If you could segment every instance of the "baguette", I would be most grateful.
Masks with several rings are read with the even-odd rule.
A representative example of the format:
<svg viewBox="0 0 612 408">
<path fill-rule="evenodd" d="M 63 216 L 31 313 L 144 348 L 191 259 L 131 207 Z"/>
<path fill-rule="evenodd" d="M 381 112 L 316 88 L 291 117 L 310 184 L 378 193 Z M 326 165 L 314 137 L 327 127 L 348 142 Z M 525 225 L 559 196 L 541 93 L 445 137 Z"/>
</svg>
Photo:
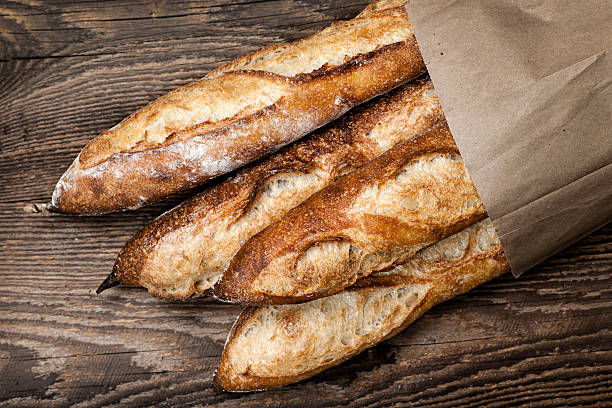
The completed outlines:
<svg viewBox="0 0 612 408">
<path fill-rule="evenodd" d="M 119 255 L 112 272 L 99 291 L 118 282 L 143 286 L 154 296 L 183 301 L 193 295 L 201 295 L 215 283 L 231 258 L 245 241 L 281 217 L 313 193 L 329 184 L 336 178 L 366 163 L 403 140 L 407 140 L 444 119 L 441 107 L 430 80 L 426 77 L 412 83 L 404 85 L 355 109 L 334 123 L 283 149 L 264 160 L 248 166 L 235 175 L 211 187 L 150 223 L 126 243 Z"/>
<path fill-rule="evenodd" d="M 201 80 L 176 89 L 142 108 L 88 143 L 59 181 L 53 193 L 50 209 L 72 214 L 98 214 L 134 208 L 204 183 L 210 179 L 238 168 L 299 138 L 340 116 L 351 108 L 391 89 L 421 74 L 425 69 L 403 2 L 378 1 L 354 19 L 336 24 L 306 39 L 290 44 L 279 44 L 254 52 L 217 69 Z"/>
<path fill-rule="evenodd" d="M 351 357 L 400 332 L 434 305 L 467 291 L 507 271 L 509 267 L 494 229 L 487 219 L 473 226 L 420 251 L 407 263 L 395 267 L 386 272 L 360 280 L 357 285 L 339 294 L 298 305 L 288 305 L 248 307 L 241 313 L 229 335 L 214 381 L 216 387 L 228 391 L 250 391 L 285 385 L 310 377 Z"/>
<path fill-rule="evenodd" d="M 400 144 L 357 170 L 342 177 L 288 212 L 284 217 L 247 241 L 236 254 L 213 289 L 214 295 L 223 300 L 250 305 L 296 303 L 334 294 L 351 285 L 364 276 L 402 262 L 424 247 L 455 233 L 486 217 L 485 209 L 467 172 L 446 123 L 442 122 L 428 131 Z"/>
</svg>

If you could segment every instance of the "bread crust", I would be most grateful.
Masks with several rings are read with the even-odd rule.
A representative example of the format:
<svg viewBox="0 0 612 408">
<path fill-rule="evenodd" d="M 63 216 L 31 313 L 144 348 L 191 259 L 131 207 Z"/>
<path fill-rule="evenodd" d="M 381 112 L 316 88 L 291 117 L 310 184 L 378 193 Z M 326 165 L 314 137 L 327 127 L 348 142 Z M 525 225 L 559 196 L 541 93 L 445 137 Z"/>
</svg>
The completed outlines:
<svg viewBox="0 0 612 408">
<path fill-rule="evenodd" d="M 154 296 L 183 301 L 194 294 L 201 295 L 215 283 L 229 261 L 244 241 L 279 219 L 290 209 L 340 176 L 366 163 L 401 141 L 406 140 L 444 119 L 440 104 L 430 80 L 426 77 L 406 84 L 355 109 L 337 121 L 259 162 L 253 163 L 233 176 L 220 181 L 194 197 L 151 222 L 127 242 L 117 259 L 112 272 L 121 283 L 143 285 Z"/>
<path fill-rule="evenodd" d="M 135 112 L 115 127 L 101 134 L 87 145 L 59 181 L 53 194 L 51 209 L 71 214 L 97 214 L 136 208 L 174 193 L 194 187 L 276 150 L 340 116 L 353 107 L 387 91 L 421 74 L 425 68 L 404 7 L 393 7 L 366 14 L 344 23 L 340 23 L 297 43 L 272 47 L 252 53 L 216 70 L 202 80 L 175 90 Z M 316 45 L 327 49 L 324 60 L 316 61 Z M 383 43 L 373 32 L 386 32 Z M 334 55 L 334 41 L 339 44 Z"/>
<path fill-rule="evenodd" d="M 299 303 L 336 293 L 371 273 L 402 262 L 422 248 L 457 232 L 486 217 L 485 209 L 467 173 L 445 121 L 426 132 L 398 145 L 357 170 L 342 177 L 288 212 L 284 217 L 248 240 L 235 255 L 213 290 L 214 295 L 225 301 L 251 305 Z"/>
<path fill-rule="evenodd" d="M 228 391 L 253 391 L 290 384 L 310 377 L 342 362 L 403 330 L 433 306 L 469 290 L 506 272 L 509 267 L 498 239 L 489 221 L 485 220 L 451 237 L 417 253 L 410 264 L 396 266 L 381 276 L 360 280 L 358 284 L 336 295 L 297 305 L 246 307 L 238 318 L 228 337 L 214 380 L 215 387 Z M 417 294 L 402 301 L 397 299 L 397 290 Z M 341 305 L 347 306 L 353 320 L 345 320 Z M 460 251 L 460 256 L 444 256 L 449 252 Z M 486 248 L 480 248 L 478 242 L 486 240 Z M 315 319 L 323 315 L 324 323 Z M 248 349 L 248 356 L 241 351 Z M 379 324 L 371 324 L 373 318 Z"/>
</svg>

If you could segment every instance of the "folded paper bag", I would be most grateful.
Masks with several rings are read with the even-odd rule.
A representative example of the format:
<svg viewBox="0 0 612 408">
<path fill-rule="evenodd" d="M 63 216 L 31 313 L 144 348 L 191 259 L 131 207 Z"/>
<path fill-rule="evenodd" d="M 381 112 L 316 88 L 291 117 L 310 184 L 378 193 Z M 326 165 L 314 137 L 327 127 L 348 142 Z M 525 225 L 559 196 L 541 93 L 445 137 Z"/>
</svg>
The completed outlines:
<svg viewBox="0 0 612 408">
<path fill-rule="evenodd" d="M 609 222 L 612 218 L 612 14 L 608 0 L 575 1 L 565 0 L 410 0 L 407 7 L 420 49 L 439 96 L 451 130 L 471 176 L 499 235 L 515 277 L 584 236 Z"/>
</svg>

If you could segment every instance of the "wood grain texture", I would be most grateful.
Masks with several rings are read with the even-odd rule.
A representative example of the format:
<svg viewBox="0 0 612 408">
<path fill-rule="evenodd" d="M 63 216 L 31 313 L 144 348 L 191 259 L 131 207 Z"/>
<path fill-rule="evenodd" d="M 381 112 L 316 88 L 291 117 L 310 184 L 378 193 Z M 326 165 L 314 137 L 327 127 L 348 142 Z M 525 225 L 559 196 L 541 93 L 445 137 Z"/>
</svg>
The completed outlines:
<svg viewBox="0 0 612 408">
<path fill-rule="evenodd" d="M 123 243 L 145 223 L 180 201 L 183 195 L 138 211 L 101 217 L 82 218 L 54 215 L 41 210 L 40 204 L 48 201 L 55 182 L 87 141 L 155 97 L 201 76 L 221 63 L 271 42 L 299 39 L 339 19 L 351 18 L 365 6 L 366 1 L 297 0 L 275 1 L 234 0 L 230 1 L 53 1 L 18 0 L 0 4 L 0 406 L 238 406 L 424 406 L 437 407 L 516 406 L 609 406 L 612 396 L 612 225 L 608 225 L 516 280 L 508 275 L 434 309 L 397 337 L 301 384 L 263 393 L 227 394 L 212 391 L 212 377 L 228 331 L 240 308 L 202 299 L 179 305 L 158 300 L 135 288 L 116 288 L 96 297 L 93 291 L 110 270 Z"/>
</svg>

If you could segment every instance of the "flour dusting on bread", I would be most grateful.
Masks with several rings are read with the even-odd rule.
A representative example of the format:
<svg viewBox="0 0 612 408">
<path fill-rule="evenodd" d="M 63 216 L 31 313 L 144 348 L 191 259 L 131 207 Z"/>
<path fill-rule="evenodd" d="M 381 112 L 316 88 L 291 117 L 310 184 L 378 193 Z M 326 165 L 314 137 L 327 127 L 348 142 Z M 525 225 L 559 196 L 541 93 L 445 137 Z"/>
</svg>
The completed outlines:
<svg viewBox="0 0 612 408">
<path fill-rule="evenodd" d="M 385 7 L 378 10 L 391 9 L 389 13 L 380 13 L 366 16 L 362 15 L 350 21 L 337 23 L 310 37 L 289 45 L 282 44 L 273 46 L 268 50 L 262 50 L 221 67 L 211 73 L 208 77 L 213 77 L 223 73 L 241 70 L 259 70 L 273 73 L 288 77 L 293 77 L 299 74 L 307 74 L 322 68 L 329 69 L 342 65 L 348 60 L 360 54 L 365 54 L 374 50 L 379 47 L 401 41 L 414 34 L 410 24 L 396 24 L 395 20 L 401 13 L 393 12 L 392 8 L 400 6 L 395 4 L 393 7 Z M 355 41 L 356 38 L 367 39 L 366 41 Z M 376 19 L 376 24 L 371 20 Z"/>
<path fill-rule="evenodd" d="M 52 209 L 73 214 L 98 214 L 135 207 L 199 185 L 277 150 L 342 115 L 351 108 L 387 91 L 423 73 L 425 69 L 405 8 L 398 6 L 379 10 L 346 22 L 336 24 L 306 39 L 290 44 L 273 46 L 257 51 L 219 68 L 201 80 L 177 89 L 148 104 L 90 142 L 69 168 L 53 194 Z"/>
</svg>

